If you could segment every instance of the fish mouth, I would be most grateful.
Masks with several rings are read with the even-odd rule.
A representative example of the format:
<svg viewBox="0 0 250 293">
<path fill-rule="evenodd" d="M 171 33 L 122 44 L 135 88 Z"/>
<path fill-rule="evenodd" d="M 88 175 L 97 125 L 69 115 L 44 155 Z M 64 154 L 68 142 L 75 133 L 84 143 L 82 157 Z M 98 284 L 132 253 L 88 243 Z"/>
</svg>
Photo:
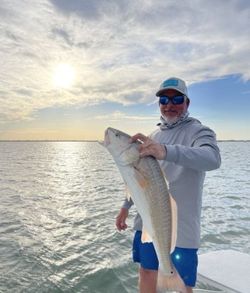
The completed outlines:
<svg viewBox="0 0 250 293">
<path fill-rule="evenodd" d="M 104 139 L 104 145 L 107 146 L 110 144 L 111 144 L 111 142 L 110 138 L 111 134 L 115 134 L 113 135 L 117 136 L 119 131 L 113 128 L 109 127 L 105 130 Z"/>
<path fill-rule="evenodd" d="M 109 132 L 109 128 L 105 130 L 104 139 L 103 144 L 104 146 L 108 146 L 110 143 Z"/>
</svg>

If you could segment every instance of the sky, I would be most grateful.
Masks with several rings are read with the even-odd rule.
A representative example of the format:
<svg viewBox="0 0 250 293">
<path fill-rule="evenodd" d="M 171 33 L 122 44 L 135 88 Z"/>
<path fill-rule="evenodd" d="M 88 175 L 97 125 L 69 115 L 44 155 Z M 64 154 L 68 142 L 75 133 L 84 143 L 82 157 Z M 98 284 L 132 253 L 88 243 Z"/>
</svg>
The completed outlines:
<svg viewBox="0 0 250 293">
<path fill-rule="evenodd" d="M 93 0 L 21 0 L 0 0 L 0 140 L 91 140 L 102 139 L 105 129 L 110 126 L 124 131 L 132 135 L 138 132 L 149 134 L 155 129 L 160 117 L 158 105 L 155 94 L 163 80 L 174 76 L 186 80 L 190 101 L 189 114 L 214 130 L 220 140 L 237 139 L 250 140 L 250 2 L 241 0 Z"/>
</svg>

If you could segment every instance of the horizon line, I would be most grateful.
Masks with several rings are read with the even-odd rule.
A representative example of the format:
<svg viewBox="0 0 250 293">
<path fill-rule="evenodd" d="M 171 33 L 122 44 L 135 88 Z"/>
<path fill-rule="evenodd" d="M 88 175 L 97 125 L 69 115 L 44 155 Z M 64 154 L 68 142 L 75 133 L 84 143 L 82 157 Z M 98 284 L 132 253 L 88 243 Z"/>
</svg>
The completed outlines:
<svg viewBox="0 0 250 293">
<path fill-rule="evenodd" d="M 4 140 L 0 140 L 0 142 L 98 142 L 102 140 L 94 139 L 57 139 L 40 139 L 42 140 L 36 139 L 2 139 Z M 217 142 L 240 142 L 238 141 L 245 142 L 250 142 L 250 139 L 218 139 Z"/>
<path fill-rule="evenodd" d="M 5 140 L 7 139 L 4 140 L 0 140 L 0 142 L 97 142 L 101 140 L 95 139 L 97 140 L 83 139 L 84 140 L 78 139 L 80 140 L 72 139 L 73 140 L 69 139 L 57 139 L 59 140 L 55 139 L 40 139 L 42 140 L 36 139 L 19 139 L 21 140 L 16 139 L 12 139 L 8 140 L 9 139 Z"/>
</svg>

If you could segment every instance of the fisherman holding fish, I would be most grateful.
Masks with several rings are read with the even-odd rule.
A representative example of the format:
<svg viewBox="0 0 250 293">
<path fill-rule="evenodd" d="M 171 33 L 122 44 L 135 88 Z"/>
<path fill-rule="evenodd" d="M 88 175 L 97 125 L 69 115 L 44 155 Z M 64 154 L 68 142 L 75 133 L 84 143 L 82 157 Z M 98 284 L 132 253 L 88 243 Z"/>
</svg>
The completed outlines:
<svg viewBox="0 0 250 293">
<path fill-rule="evenodd" d="M 203 125 L 196 119 L 189 116 L 188 108 L 190 103 L 190 99 L 185 82 L 178 78 L 173 77 L 166 80 L 161 84 L 159 89 L 156 94 L 159 99 L 159 107 L 161 115 L 161 123 L 158 124 L 158 129 L 153 132 L 149 137 L 139 133 L 133 136 L 130 140 L 131 143 L 140 141 L 139 150 L 140 158 L 144 158 L 148 156 L 152 156 L 157 159 L 168 183 L 168 188 L 170 193 L 177 205 L 177 232 L 175 248 L 171 254 L 171 260 L 175 268 L 185 285 L 185 291 L 189 293 L 195 285 L 197 272 L 198 260 L 197 253 L 200 243 L 200 226 L 203 185 L 206 171 L 217 169 L 221 163 L 221 158 L 214 131 Z M 140 263 L 139 274 L 139 285 L 140 293 L 155 293 L 159 266 L 159 261 L 156 254 L 157 250 L 153 243 L 142 240 L 142 233 L 143 225 L 141 217 L 138 212 L 135 218 L 134 223 L 135 234 L 133 244 L 133 258 L 134 262 Z M 119 231 L 127 229 L 126 220 L 128 216 L 129 210 L 133 203 L 132 199 L 125 199 L 125 200 L 116 219 L 116 226 Z"/>
</svg>

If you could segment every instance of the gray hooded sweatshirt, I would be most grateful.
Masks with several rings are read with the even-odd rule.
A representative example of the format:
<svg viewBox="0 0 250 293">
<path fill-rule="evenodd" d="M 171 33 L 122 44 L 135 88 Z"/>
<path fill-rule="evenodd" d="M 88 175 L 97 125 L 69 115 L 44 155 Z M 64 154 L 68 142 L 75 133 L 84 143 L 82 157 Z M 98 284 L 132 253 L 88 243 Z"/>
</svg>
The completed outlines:
<svg viewBox="0 0 250 293">
<path fill-rule="evenodd" d="M 202 199 L 203 185 L 206 171 L 217 169 L 221 163 L 221 159 L 219 149 L 217 145 L 215 133 L 209 128 L 203 125 L 197 120 L 191 117 L 186 117 L 182 121 L 169 127 L 163 123 L 159 125 L 159 129 L 153 132 L 150 136 L 153 140 L 161 144 L 165 145 L 167 152 L 166 158 L 158 161 L 167 179 L 170 193 L 176 201 L 178 214 L 177 219 L 177 239 L 176 246 L 184 248 L 199 248 L 200 242 L 200 226 Z M 134 230 L 142 230 L 142 221 L 140 215 L 137 214 L 134 221 Z M 122 207 L 129 209 L 134 203 L 130 200 L 125 199 L 124 203 Z"/>
</svg>

